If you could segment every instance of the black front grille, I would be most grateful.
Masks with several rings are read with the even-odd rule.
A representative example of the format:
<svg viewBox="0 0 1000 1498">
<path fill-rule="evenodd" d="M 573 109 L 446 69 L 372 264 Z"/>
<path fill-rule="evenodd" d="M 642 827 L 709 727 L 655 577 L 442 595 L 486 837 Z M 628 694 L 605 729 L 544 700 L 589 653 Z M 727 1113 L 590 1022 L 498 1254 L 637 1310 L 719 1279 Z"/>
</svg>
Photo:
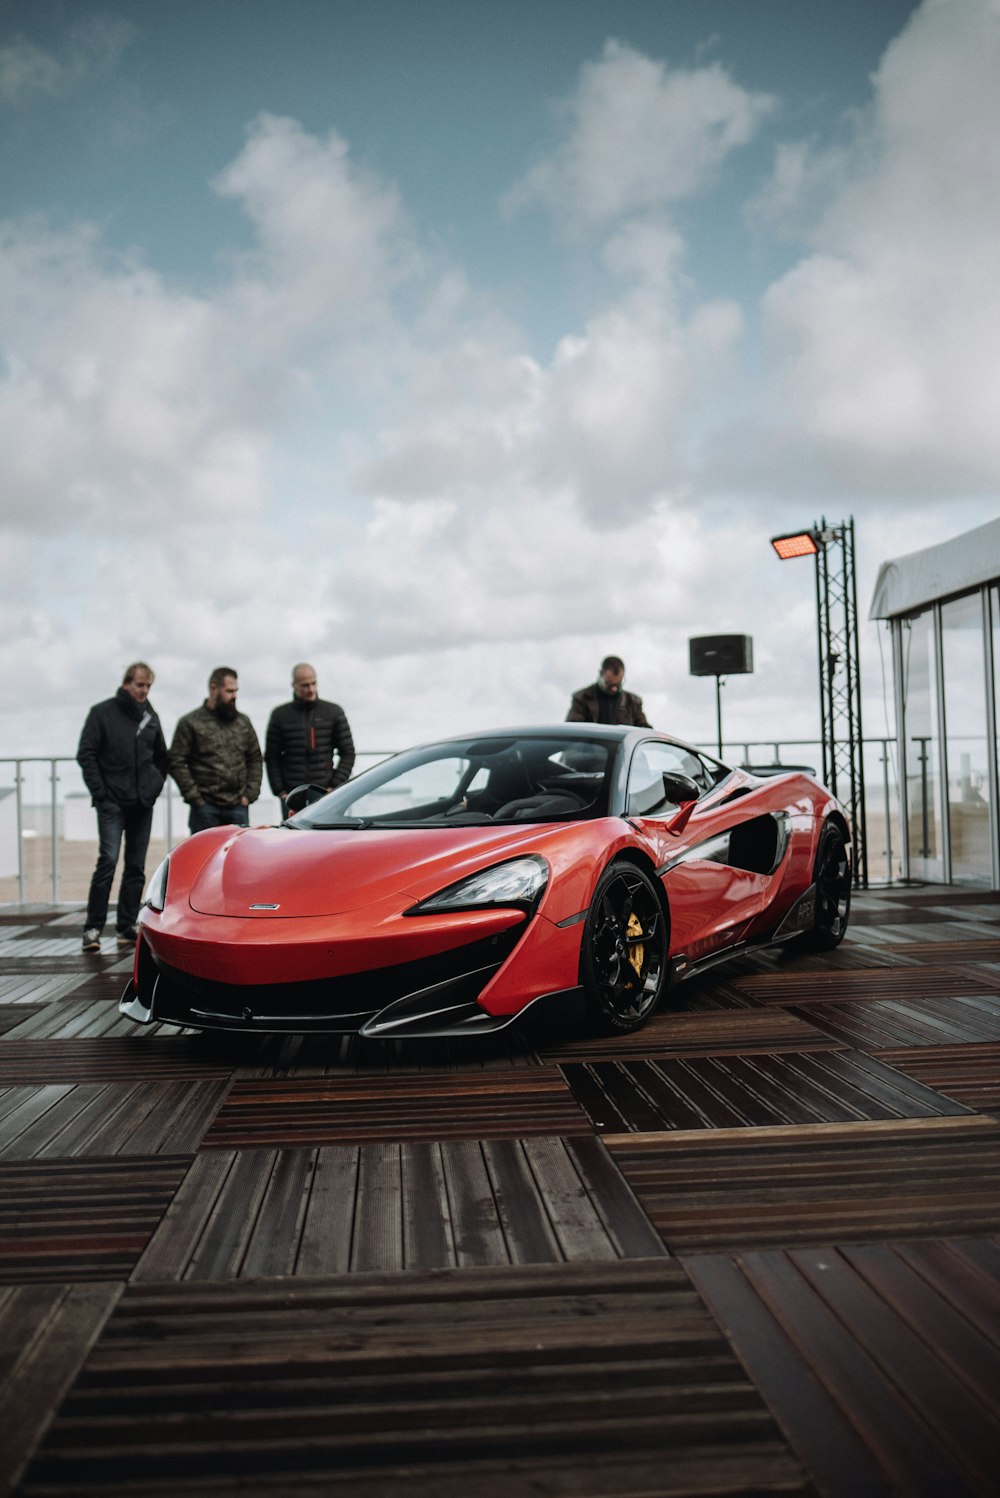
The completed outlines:
<svg viewBox="0 0 1000 1498">
<path fill-rule="evenodd" d="M 262 1016 L 343 1020 L 345 1028 L 351 1029 L 396 1000 L 437 985 L 448 984 L 456 999 L 474 1001 L 492 974 L 509 956 L 525 927 L 519 928 L 416 961 L 348 976 L 283 984 L 241 985 L 203 980 L 153 959 L 140 961 L 140 996 L 148 1005 L 156 977 L 155 1018 L 196 1025 L 204 1014 L 243 1026 Z"/>
</svg>

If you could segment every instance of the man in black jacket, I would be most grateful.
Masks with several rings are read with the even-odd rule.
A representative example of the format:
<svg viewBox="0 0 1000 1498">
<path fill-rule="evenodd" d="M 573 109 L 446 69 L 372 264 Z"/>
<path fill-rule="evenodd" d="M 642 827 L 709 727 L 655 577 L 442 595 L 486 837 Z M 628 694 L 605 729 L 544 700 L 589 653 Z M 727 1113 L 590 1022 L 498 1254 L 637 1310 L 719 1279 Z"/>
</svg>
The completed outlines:
<svg viewBox="0 0 1000 1498">
<path fill-rule="evenodd" d="M 82 950 L 99 951 L 101 934 L 107 917 L 109 898 L 123 837 L 125 846 L 124 868 L 118 900 L 116 924 L 118 945 L 123 948 L 134 943 L 155 799 L 162 791 L 167 769 L 167 750 L 159 719 L 147 699 L 155 675 L 145 662 L 135 662 L 126 669 L 122 685 L 113 697 L 91 707 L 81 734 L 77 758 L 97 812 L 99 855 L 90 886 Z"/>
<path fill-rule="evenodd" d="M 265 739 L 265 761 L 271 790 L 282 800 L 298 785 L 308 783 L 331 789 L 350 779 L 355 757 L 354 744 L 346 715 L 340 705 L 321 700 L 318 695 L 316 672 L 310 664 L 300 662 L 292 670 L 292 700 L 276 708 L 270 716 Z"/>
</svg>

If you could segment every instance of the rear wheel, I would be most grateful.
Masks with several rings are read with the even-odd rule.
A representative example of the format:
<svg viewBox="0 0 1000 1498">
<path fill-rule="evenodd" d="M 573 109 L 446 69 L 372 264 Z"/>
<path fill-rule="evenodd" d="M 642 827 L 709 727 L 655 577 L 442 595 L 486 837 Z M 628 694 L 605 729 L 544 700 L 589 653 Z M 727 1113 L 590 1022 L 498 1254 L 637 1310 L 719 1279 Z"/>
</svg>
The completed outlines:
<svg viewBox="0 0 1000 1498">
<path fill-rule="evenodd" d="M 848 926 L 852 885 L 852 874 L 849 851 L 844 833 L 836 823 L 828 822 L 822 830 L 816 857 L 814 880 L 816 891 L 816 923 L 814 929 L 805 936 L 804 943 L 813 949 L 826 950 L 834 948 L 842 941 Z"/>
<path fill-rule="evenodd" d="M 639 1028 L 653 1012 L 668 982 L 668 938 L 665 912 L 653 880 L 636 865 L 620 862 L 609 865 L 598 881 L 585 926 L 581 959 L 581 975 L 591 1017 L 602 1030 L 626 1034 Z"/>
</svg>

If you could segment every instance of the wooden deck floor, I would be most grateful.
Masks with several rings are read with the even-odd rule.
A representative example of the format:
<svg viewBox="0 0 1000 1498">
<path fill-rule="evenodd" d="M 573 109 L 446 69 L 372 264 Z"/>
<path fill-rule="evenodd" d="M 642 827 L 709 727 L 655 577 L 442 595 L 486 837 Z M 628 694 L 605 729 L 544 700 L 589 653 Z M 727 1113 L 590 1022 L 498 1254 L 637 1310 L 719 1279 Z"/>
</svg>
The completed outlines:
<svg viewBox="0 0 1000 1498">
<path fill-rule="evenodd" d="M 829 956 L 773 954 L 732 963 L 675 991 L 670 1007 L 637 1036 L 606 1041 L 530 1030 L 459 1043 L 204 1038 L 165 1028 L 140 1032 L 116 1015 L 130 958 L 79 953 L 79 911 L 10 906 L 0 916 L 0 1496 L 348 1493 L 353 1498 L 612 1498 L 724 1494 L 995 1496 L 1000 1480 L 1000 896 L 925 887 L 859 896 L 850 939 Z"/>
</svg>

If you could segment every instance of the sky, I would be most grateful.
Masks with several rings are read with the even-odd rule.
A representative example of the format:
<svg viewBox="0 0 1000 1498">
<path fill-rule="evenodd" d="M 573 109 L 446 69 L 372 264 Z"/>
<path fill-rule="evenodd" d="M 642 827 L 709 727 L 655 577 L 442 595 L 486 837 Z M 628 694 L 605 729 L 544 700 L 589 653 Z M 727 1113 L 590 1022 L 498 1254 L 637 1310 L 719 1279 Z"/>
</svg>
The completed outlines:
<svg viewBox="0 0 1000 1498">
<path fill-rule="evenodd" d="M 165 729 L 202 700 L 212 667 L 232 664 L 260 736 L 298 660 L 316 665 L 321 694 L 343 704 L 363 750 L 391 750 L 443 734 L 558 720 L 607 652 L 620 654 L 655 726 L 695 742 L 715 742 L 715 684 L 689 674 L 689 639 L 719 633 L 753 637 L 754 674 L 728 678 L 723 694 L 726 739 L 815 738 L 819 723 L 813 564 L 777 561 L 768 538 L 819 521 L 855 519 L 866 734 L 892 733 L 887 639 L 866 614 L 879 563 L 1000 517 L 1000 276 L 1000 0 L 456 0 L 107 0 L 0 0 L 0 756 L 73 754 L 88 705 L 112 694 L 130 660 L 148 660 Z"/>
</svg>

